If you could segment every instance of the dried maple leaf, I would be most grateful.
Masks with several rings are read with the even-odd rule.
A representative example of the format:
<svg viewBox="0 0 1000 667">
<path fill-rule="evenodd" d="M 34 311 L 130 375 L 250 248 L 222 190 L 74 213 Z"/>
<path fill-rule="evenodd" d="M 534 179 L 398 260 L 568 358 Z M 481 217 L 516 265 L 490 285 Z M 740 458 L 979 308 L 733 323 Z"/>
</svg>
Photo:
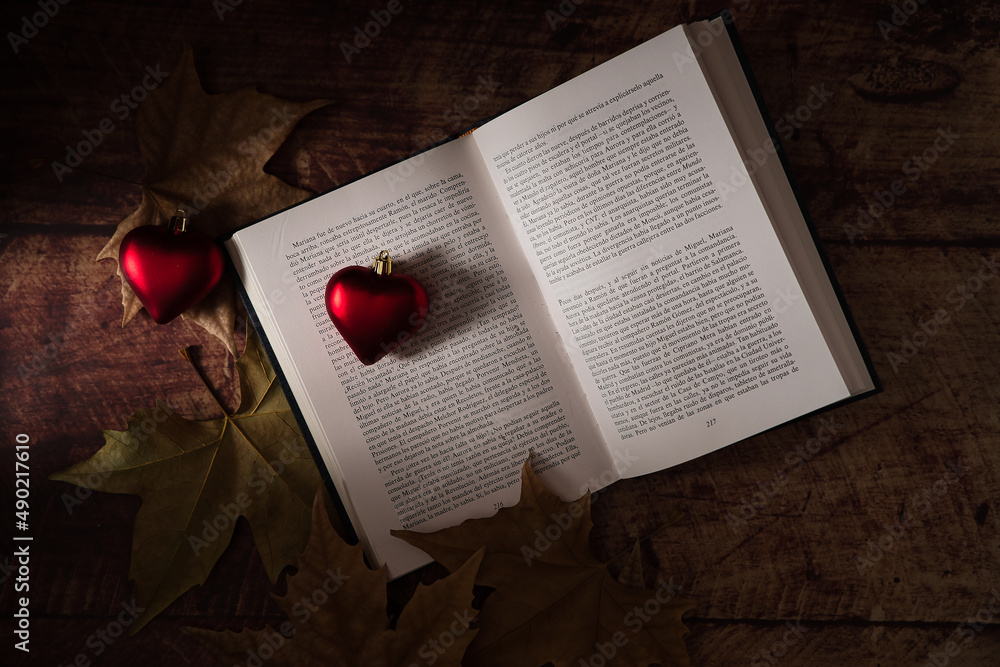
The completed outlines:
<svg viewBox="0 0 1000 667">
<path fill-rule="evenodd" d="M 89 459 L 50 477 L 96 490 L 141 495 L 143 502 L 136 518 L 130 576 L 138 585 L 138 606 L 144 609 L 132 629 L 136 631 L 192 586 L 202 584 L 229 543 L 238 517 L 243 515 L 251 525 L 256 544 L 271 580 L 275 582 L 282 568 L 293 563 L 308 541 L 311 501 L 321 483 L 321 477 L 255 333 L 249 333 L 245 353 L 237 362 L 242 401 L 236 413 L 208 421 L 188 421 L 159 401 L 155 410 L 141 409 L 129 419 L 127 431 L 104 431 L 105 445 Z"/>
<path fill-rule="evenodd" d="M 458 526 L 427 534 L 393 530 L 394 535 L 421 549 L 452 571 L 484 544 L 487 549 L 476 583 L 495 588 L 484 604 L 480 617 L 480 631 L 466 654 L 466 666 L 539 665 L 550 661 L 557 667 L 574 667 L 580 664 L 649 665 L 689 665 L 683 638 L 686 629 L 680 619 L 694 604 L 676 597 L 677 586 L 660 580 L 655 590 L 632 589 L 613 579 L 606 566 L 591 554 L 587 540 L 592 526 L 589 494 L 568 504 L 547 490 L 526 462 L 522 475 L 521 497 L 517 506 L 501 509 L 490 518 L 467 520 Z"/>
<path fill-rule="evenodd" d="M 321 100 L 303 103 L 290 102 L 246 88 L 209 96 L 201 87 L 190 48 L 186 46 L 179 62 L 163 85 L 151 91 L 139 107 L 135 126 L 145 171 L 140 207 L 120 223 L 117 230 L 96 258 L 118 260 L 119 247 L 125 234 L 139 225 L 165 225 L 177 208 L 185 208 L 191 217 L 189 227 L 215 238 L 307 198 L 311 194 L 262 171 L 264 165 L 283 142 L 302 116 L 329 102 Z M 220 339 L 232 355 L 236 356 L 235 337 L 236 293 L 230 277 L 226 276 L 209 296 L 182 314 Z M 143 308 L 141 302 L 122 278 L 123 327 Z"/>
<path fill-rule="evenodd" d="M 442 667 L 459 667 L 463 653 L 478 631 L 471 626 L 477 615 L 472 606 L 474 578 L 482 557 L 482 551 L 475 553 L 451 575 L 428 586 L 420 586 L 399 616 L 394 629 L 387 628 L 386 568 L 372 572 L 364 563 L 361 546 L 347 546 L 332 528 L 322 501 L 317 497 L 313 507 L 312 533 L 307 548 L 300 558 L 296 574 L 289 576 L 287 594 L 275 599 L 289 618 L 275 629 L 216 632 L 192 627 L 185 630 L 200 639 L 225 664 L 249 664 L 252 656 L 269 665 L 303 667 L 337 666 L 404 667 L 433 664 Z"/>
</svg>

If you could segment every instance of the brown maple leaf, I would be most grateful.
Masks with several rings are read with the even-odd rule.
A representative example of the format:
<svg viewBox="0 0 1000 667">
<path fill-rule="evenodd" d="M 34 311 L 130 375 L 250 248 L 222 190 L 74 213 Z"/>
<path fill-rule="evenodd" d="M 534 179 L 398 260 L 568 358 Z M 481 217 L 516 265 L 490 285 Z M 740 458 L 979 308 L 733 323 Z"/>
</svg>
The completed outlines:
<svg viewBox="0 0 1000 667">
<path fill-rule="evenodd" d="M 399 616 L 394 628 L 389 628 L 386 612 L 386 569 L 371 571 L 365 566 L 361 546 L 348 546 L 333 530 L 322 502 L 318 496 L 313 506 L 312 533 L 307 548 L 299 559 L 297 572 L 288 578 L 287 594 L 274 598 L 289 618 L 274 629 L 216 632 L 192 627 L 185 630 L 196 636 L 225 664 L 250 664 L 251 656 L 270 666 L 318 667 L 323 666 L 410 667 L 414 665 L 436 665 L 440 667 L 459 667 L 463 653 L 478 631 L 472 625 L 477 615 L 472 606 L 474 578 L 482 557 L 482 551 L 475 553 L 449 576 L 428 586 L 420 586 Z"/>
<path fill-rule="evenodd" d="M 244 354 L 236 363 L 241 385 L 241 404 L 234 414 L 210 421 L 188 421 L 159 401 L 155 410 L 141 409 L 128 419 L 127 431 L 104 431 L 105 445 L 90 458 L 50 477 L 100 491 L 141 495 L 143 502 L 135 522 L 130 573 L 138 588 L 138 606 L 144 609 L 131 629 L 135 632 L 192 586 L 202 584 L 229 543 L 239 515 L 247 518 L 269 577 L 275 582 L 282 568 L 293 563 L 308 541 L 311 501 L 321 483 L 320 474 L 255 333 L 251 329 Z"/>
<path fill-rule="evenodd" d="M 302 103 L 290 102 L 246 88 L 214 95 L 205 94 L 195 69 L 192 50 L 186 46 L 180 60 L 163 85 L 151 91 L 139 107 L 135 126 L 145 172 L 140 207 L 124 220 L 96 258 L 118 260 L 119 246 L 126 233 L 140 225 L 165 225 L 177 208 L 184 208 L 191 217 L 189 228 L 216 238 L 307 198 L 311 194 L 262 171 L 264 166 L 302 116 L 328 103 L 325 99 Z M 235 336 L 236 291 L 228 274 L 210 295 L 181 315 L 213 333 L 236 357 Z M 123 327 L 143 308 L 141 302 L 122 278 Z"/>
<path fill-rule="evenodd" d="M 687 631 L 680 617 L 695 605 L 676 596 L 679 587 L 661 579 L 653 590 L 628 588 L 611 576 L 606 566 L 591 554 L 588 542 L 591 526 L 589 494 L 568 504 L 547 490 L 526 462 L 522 475 L 521 497 L 517 506 L 501 509 L 490 518 L 467 520 L 458 526 L 427 534 L 410 531 L 393 531 L 394 535 L 421 549 L 452 571 L 484 544 L 487 551 L 475 583 L 496 588 L 485 601 L 480 617 L 480 631 L 467 652 L 466 666 L 540 665 L 550 661 L 557 667 L 600 664 L 644 666 L 653 663 L 687 666 L 689 662 L 682 635 Z"/>
</svg>

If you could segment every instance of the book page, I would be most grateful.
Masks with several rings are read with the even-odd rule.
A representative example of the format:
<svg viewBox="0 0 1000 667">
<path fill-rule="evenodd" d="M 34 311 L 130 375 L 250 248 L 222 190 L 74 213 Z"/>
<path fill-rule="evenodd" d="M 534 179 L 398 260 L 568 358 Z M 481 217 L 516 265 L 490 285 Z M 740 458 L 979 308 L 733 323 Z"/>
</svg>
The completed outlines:
<svg viewBox="0 0 1000 667">
<path fill-rule="evenodd" d="M 628 446 L 641 459 L 622 475 L 638 475 L 679 463 L 847 397 L 847 390 L 808 307 L 788 307 L 780 295 L 801 292 L 769 221 L 682 29 L 678 27 L 480 127 L 475 136 L 545 296 L 554 307 L 554 319 L 612 452 Z"/>
<path fill-rule="evenodd" d="M 777 137 L 770 134 L 752 89 L 722 18 L 689 24 L 690 40 L 708 45 L 697 55 L 709 85 L 721 108 L 741 153 L 752 161 L 748 173 L 761 198 L 803 290 L 802 294 L 788 294 L 784 300 L 789 304 L 804 298 L 813 311 L 852 396 L 874 390 L 876 385 L 835 288 L 827 271 L 795 192 L 783 167 Z M 713 86 L 713 79 L 725 82 L 722 86 Z"/>
<path fill-rule="evenodd" d="M 389 564 L 390 576 L 398 576 L 430 560 L 425 554 L 388 534 L 390 529 L 436 530 L 517 503 L 522 465 L 532 448 L 534 468 L 556 493 L 576 499 L 590 479 L 615 470 L 581 394 L 566 390 L 576 384 L 558 347 L 539 295 L 470 140 L 458 140 L 278 214 L 237 233 L 229 243 L 257 315 L 354 524 L 376 560 Z M 415 276 L 429 292 L 430 304 L 426 327 L 397 351 L 368 367 L 356 358 L 328 317 L 324 299 L 327 282 L 339 268 L 355 264 L 369 265 L 382 249 L 393 257 L 393 272 Z"/>
</svg>

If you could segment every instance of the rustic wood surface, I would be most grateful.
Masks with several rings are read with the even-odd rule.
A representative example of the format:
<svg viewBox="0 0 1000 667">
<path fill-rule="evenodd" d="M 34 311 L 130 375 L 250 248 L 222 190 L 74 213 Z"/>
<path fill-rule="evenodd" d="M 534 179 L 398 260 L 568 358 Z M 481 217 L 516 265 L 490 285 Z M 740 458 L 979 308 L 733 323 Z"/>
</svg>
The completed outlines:
<svg viewBox="0 0 1000 667">
<path fill-rule="evenodd" d="M 161 399 L 189 418 L 215 417 L 214 402 L 177 348 L 196 345 L 199 362 L 225 403 L 236 404 L 233 364 L 221 344 L 188 322 L 157 326 L 143 313 L 123 329 L 113 264 L 93 260 L 117 224 L 139 204 L 142 171 L 131 114 L 70 174 L 58 181 L 50 165 L 110 113 L 110 103 L 141 81 L 147 66 L 170 69 L 189 42 L 205 89 L 212 94 L 246 86 L 293 100 L 328 98 L 334 103 L 307 116 L 268 166 L 271 173 L 314 192 L 331 188 L 413 153 L 438 127 L 448 133 L 457 108 L 468 124 L 516 105 L 679 23 L 730 7 L 767 105 L 775 119 L 798 113 L 798 127 L 785 146 L 791 166 L 885 389 L 880 395 L 794 423 L 661 473 L 616 484 L 595 499 L 594 550 L 613 560 L 641 538 L 647 578 L 672 577 L 695 602 L 687 641 L 693 665 L 993 665 L 1000 654 L 1000 619 L 982 614 L 1000 586 L 1000 536 L 997 517 L 1000 486 L 1000 281 L 991 265 L 1000 244 L 997 222 L 1000 82 L 1000 9 L 992 2 L 707 2 L 515 1 L 491 3 L 411 2 L 348 64 L 339 47 L 386 2 L 154 1 L 130 4 L 72 0 L 17 49 L 3 46 L 0 234 L 0 502 L 4 519 L 0 532 L 0 663 L 69 666 L 79 655 L 99 665 L 208 665 L 211 657 L 182 627 L 258 628 L 281 615 L 245 524 L 206 583 L 184 595 L 137 636 L 94 641 L 136 596 L 127 575 L 137 498 L 96 493 L 67 508 L 77 489 L 45 478 L 99 449 L 102 428 L 123 429 L 124 417 Z M 31 655 L 13 651 L 14 574 L 10 570 L 14 436 L 29 433 L 32 445 Z M 3 30 L 18 33 L 39 3 L 17 2 L 0 6 Z M 859 216 L 899 179 L 907 186 L 883 214 L 859 228 Z M 868 92 L 851 83 L 875 66 L 901 75 Z M 810 460 L 794 467 L 796 449 L 830 433 Z M 915 182 L 903 170 L 919 155 L 929 161 Z M 807 106 L 815 86 L 833 94 L 818 110 Z M 976 614 L 983 623 L 968 639 L 956 626 Z M 475 96 L 481 76 L 501 84 L 494 94 Z M 945 151 L 932 149 L 940 130 L 957 136 Z M 685 512 L 679 524 L 662 527 L 668 507 Z M 943 312 L 942 321 L 926 335 L 921 328 Z M 906 101 L 887 101 L 891 92 L 912 93 Z M 958 656 L 944 653 L 949 641 L 957 641 Z"/>
</svg>

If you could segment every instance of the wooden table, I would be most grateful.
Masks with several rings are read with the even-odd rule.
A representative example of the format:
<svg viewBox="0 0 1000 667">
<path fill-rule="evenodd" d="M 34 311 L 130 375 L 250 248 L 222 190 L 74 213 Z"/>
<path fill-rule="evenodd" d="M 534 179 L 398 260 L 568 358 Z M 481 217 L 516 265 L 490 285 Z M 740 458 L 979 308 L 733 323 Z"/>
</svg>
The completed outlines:
<svg viewBox="0 0 1000 667">
<path fill-rule="evenodd" d="M 914 12 L 896 14 L 889 3 L 823 2 L 735 2 L 731 8 L 767 105 L 774 118 L 798 118 L 784 147 L 885 389 L 880 395 L 780 428 L 659 474 L 616 484 L 595 502 L 594 550 L 609 559 L 641 537 L 648 577 L 673 575 L 697 606 L 687 619 L 689 651 L 694 665 L 990 665 L 1000 656 L 999 618 L 985 612 L 1000 586 L 997 500 L 1000 489 L 1000 280 L 996 280 L 1000 76 L 995 3 L 895 3 Z M 191 419 L 215 417 L 213 400 L 176 349 L 196 344 L 199 362 L 230 407 L 237 401 L 232 360 L 217 341 L 187 322 L 156 326 L 144 313 L 123 329 L 113 264 L 93 259 L 117 226 L 139 203 L 142 172 L 131 115 L 120 122 L 79 168 L 59 181 L 50 165 L 108 115 L 111 102 L 136 86 L 147 66 L 173 67 L 185 42 L 192 44 L 204 87 L 211 94 L 249 85 L 290 100 L 329 98 L 334 103 L 306 117 L 269 165 L 269 171 L 297 186 L 321 192 L 406 156 L 473 97 L 481 76 L 501 84 L 466 113 L 469 123 L 516 105 L 673 26 L 723 9 L 722 2 L 611 2 L 606 0 L 484 3 L 411 2 L 348 64 L 339 46 L 385 4 L 248 1 L 114 3 L 72 0 L 23 44 L 4 48 L 0 265 L 0 444 L 4 471 L 11 470 L 16 433 L 29 434 L 32 445 L 31 661 L 12 649 L 13 574 L 0 587 L 5 664 L 70 665 L 78 654 L 101 665 L 211 665 L 209 654 L 181 627 L 240 628 L 282 618 L 248 530 L 244 524 L 205 585 L 187 593 L 136 636 L 100 637 L 136 596 L 128 575 L 136 497 L 94 493 L 77 505 L 75 487 L 45 478 L 99 449 L 102 428 L 123 429 L 125 416 L 160 399 Z M 931 61 L 958 75 L 958 86 L 946 94 L 901 102 L 861 96 L 848 78 L 896 57 Z M 13 474 L 2 474 L 0 562 L 9 563 Z M 25 30 L 21 18 L 39 12 L 37 3 L 19 2 L 1 8 L 3 32 Z M 859 228 L 859 209 L 870 210 L 902 178 L 906 188 L 881 215 Z M 801 467 L 785 462 L 820 433 L 833 433 Z M 906 177 L 906 162 L 925 154 L 935 157 L 915 181 Z M 946 151 L 930 152 L 940 131 L 957 135 Z M 659 530 L 668 507 L 686 513 L 678 524 Z M 817 109 L 807 106 L 815 86 L 833 95 Z M 957 624 L 977 615 L 986 623 L 960 634 Z"/>
</svg>

